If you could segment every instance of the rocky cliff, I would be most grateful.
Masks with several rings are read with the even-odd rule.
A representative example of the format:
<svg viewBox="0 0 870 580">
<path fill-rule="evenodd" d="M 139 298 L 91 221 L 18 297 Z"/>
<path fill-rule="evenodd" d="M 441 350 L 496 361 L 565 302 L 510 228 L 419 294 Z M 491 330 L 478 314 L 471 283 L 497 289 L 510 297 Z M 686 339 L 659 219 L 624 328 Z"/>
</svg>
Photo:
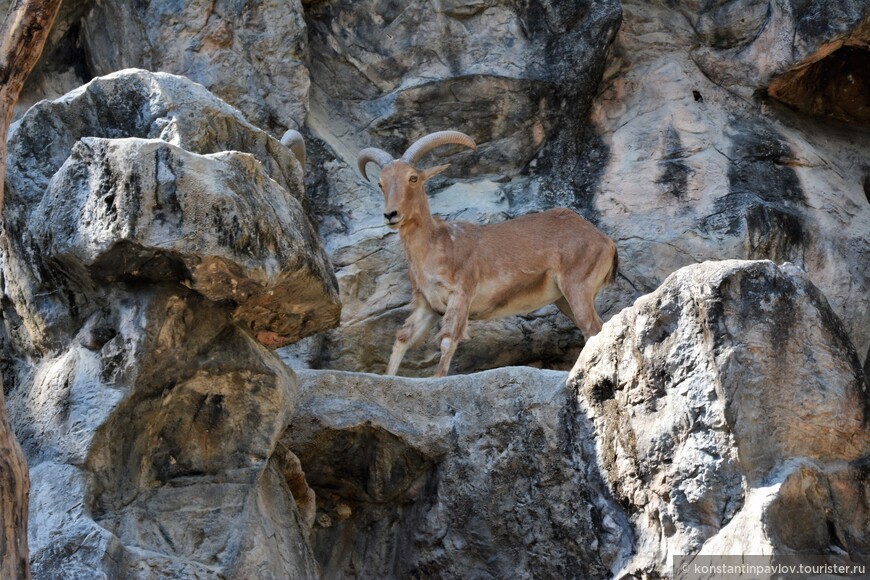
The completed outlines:
<svg viewBox="0 0 870 580">
<path fill-rule="evenodd" d="M 2 251 L 3 376 L 10 416 L 32 468 L 30 543 L 35 577 L 330 577 L 668 577 L 676 554 L 826 554 L 846 562 L 870 559 L 868 484 L 870 331 L 870 90 L 870 7 L 865 1 L 563 2 L 336 0 L 249 3 L 89 0 L 65 5 L 10 131 Z M 559 205 L 577 210 L 617 242 L 621 276 L 597 301 L 606 328 L 588 343 L 555 307 L 499 321 L 473 322 L 454 359 L 454 377 L 429 379 L 438 358 L 434 339 L 407 354 L 402 377 L 380 377 L 395 332 L 410 311 L 406 264 L 396 235 L 382 227 L 382 195 L 355 172 L 355 154 L 368 145 L 399 154 L 421 134 L 453 128 L 474 136 L 479 152 L 442 150 L 422 163 L 452 163 L 429 187 L 434 213 L 484 224 Z M 289 127 L 304 132 L 309 154 L 304 168 L 276 139 Z"/>
</svg>

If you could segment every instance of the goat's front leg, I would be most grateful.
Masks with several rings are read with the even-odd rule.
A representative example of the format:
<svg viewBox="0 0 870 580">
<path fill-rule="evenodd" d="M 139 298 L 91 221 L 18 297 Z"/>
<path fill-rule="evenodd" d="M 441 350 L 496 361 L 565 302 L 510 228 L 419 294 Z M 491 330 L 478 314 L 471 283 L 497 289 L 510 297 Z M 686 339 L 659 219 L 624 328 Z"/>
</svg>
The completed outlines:
<svg viewBox="0 0 870 580">
<path fill-rule="evenodd" d="M 466 293 L 455 293 L 449 298 L 444 317 L 441 330 L 439 334 L 441 351 L 441 357 L 434 377 L 442 377 L 448 374 L 450 363 L 458 344 L 465 336 L 471 299 L 470 295 Z"/>
<path fill-rule="evenodd" d="M 400 364 L 407 350 L 417 345 L 435 325 L 439 316 L 422 296 L 415 296 L 415 309 L 397 333 L 391 356 L 387 368 L 387 375 L 393 375 L 397 374 Z"/>
</svg>

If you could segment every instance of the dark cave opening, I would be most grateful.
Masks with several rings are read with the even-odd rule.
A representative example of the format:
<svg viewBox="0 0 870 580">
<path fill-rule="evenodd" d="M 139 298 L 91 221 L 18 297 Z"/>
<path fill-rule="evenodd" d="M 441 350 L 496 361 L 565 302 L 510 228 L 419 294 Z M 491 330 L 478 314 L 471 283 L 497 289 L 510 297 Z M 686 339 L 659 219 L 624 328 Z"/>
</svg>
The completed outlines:
<svg viewBox="0 0 870 580">
<path fill-rule="evenodd" d="M 870 68 L 870 51 L 854 46 L 843 46 L 827 56 L 800 68 L 791 70 L 775 78 L 768 87 L 768 95 L 801 112 L 816 116 L 830 117 L 849 123 L 870 127 L 870 78 L 866 73 Z"/>
</svg>

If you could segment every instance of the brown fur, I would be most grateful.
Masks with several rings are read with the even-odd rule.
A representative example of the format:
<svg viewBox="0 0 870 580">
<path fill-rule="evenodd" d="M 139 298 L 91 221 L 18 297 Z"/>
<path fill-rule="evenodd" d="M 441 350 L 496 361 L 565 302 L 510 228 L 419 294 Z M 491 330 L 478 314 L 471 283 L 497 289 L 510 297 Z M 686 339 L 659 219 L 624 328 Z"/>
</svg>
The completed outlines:
<svg viewBox="0 0 870 580">
<path fill-rule="evenodd" d="M 395 374 L 407 349 L 419 343 L 442 314 L 441 357 L 435 376 L 445 376 L 458 342 L 464 338 L 468 319 L 490 319 L 526 313 L 555 302 L 577 325 L 587 339 L 601 330 L 602 323 L 594 309 L 594 298 L 600 288 L 615 279 L 618 263 L 616 245 L 581 216 L 566 208 L 553 209 L 500 223 L 481 226 L 466 222 L 449 223 L 431 215 L 423 186 L 426 180 L 447 167 L 441 166 L 420 172 L 403 161 L 393 161 L 382 168 L 380 184 L 385 196 L 385 218 L 390 227 L 397 228 L 408 260 L 415 310 L 398 333 L 388 368 L 388 374 Z"/>
</svg>

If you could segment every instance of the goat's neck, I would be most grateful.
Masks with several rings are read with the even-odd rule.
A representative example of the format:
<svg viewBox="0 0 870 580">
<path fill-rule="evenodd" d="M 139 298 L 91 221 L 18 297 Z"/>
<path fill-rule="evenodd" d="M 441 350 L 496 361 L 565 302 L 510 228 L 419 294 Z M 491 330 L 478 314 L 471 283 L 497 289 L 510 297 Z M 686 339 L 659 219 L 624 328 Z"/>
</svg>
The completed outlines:
<svg viewBox="0 0 870 580">
<path fill-rule="evenodd" d="M 421 211 L 406 225 L 400 228 L 400 237 L 407 257 L 410 262 L 420 263 L 428 256 L 443 249 L 439 234 L 444 227 L 444 222 L 434 217 L 427 211 Z"/>
</svg>

